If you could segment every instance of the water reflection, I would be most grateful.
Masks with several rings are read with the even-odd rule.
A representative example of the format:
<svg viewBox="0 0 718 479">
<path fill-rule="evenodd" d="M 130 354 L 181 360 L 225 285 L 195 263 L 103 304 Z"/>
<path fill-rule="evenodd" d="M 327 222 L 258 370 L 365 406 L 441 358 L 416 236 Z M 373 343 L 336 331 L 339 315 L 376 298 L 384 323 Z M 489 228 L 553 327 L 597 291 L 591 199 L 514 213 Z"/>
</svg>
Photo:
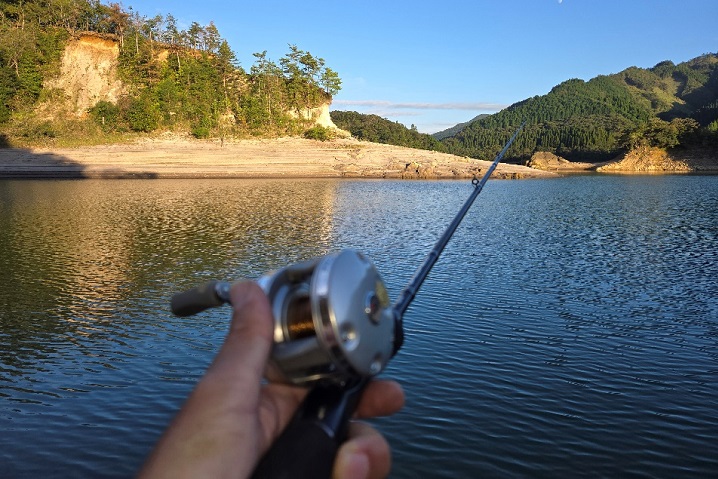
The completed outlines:
<svg viewBox="0 0 718 479">
<path fill-rule="evenodd" d="M 15 376 L 26 370 L 28 361 L 51 361 L 61 347 L 73 347 L 90 357 L 97 350 L 97 341 L 123 342 L 132 338 L 136 320 L 120 313 L 139 293 L 167 298 L 169 292 L 221 274 L 228 278 L 252 277 L 305 255 L 325 254 L 331 240 L 333 203 L 337 184 L 329 181 L 304 182 L 170 181 L 155 182 L 121 181 L 91 181 L 10 181 L 2 183 L 3 198 L 0 228 L 0 268 L 3 274 L 0 301 L 3 335 L 0 359 L 7 366 L 1 375 Z"/>
</svg>

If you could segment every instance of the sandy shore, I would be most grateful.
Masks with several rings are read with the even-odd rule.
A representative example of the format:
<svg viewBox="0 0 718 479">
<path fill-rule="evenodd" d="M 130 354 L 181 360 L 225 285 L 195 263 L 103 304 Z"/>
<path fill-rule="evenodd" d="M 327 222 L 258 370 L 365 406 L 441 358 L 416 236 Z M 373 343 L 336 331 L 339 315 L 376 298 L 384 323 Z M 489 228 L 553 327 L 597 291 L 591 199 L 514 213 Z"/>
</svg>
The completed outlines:
<svg viewBox="0 0 718 479">
<path fill-rule="evenodd" d="M 428 179 L 469 178 L 484 171 L 491 162 L 465 158 L 447 154 L 359 141 L 354 139 L 341 139 L 325 142 L 295 138 L 264 140 L 256 139 L 232 141 L 204 140 L 166 136 L 135 143 L 74 148 L 44 149 L 0 149 L 0 178 L 188 178 L 316 178 L 331 177 L 342 178 L 423 178 Z M 500 178 L 526 178 L 555 176 L 555 174 L 515 165 L 500 164 L 493 176 Z"/>
</svg>

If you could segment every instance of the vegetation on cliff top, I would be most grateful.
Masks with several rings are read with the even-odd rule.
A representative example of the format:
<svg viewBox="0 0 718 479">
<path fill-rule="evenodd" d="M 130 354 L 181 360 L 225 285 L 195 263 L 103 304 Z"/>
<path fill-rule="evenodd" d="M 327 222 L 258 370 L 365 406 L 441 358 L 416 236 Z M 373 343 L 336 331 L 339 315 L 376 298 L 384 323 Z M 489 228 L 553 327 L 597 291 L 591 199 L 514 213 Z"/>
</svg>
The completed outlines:
<svg viewBox="0 0 718 479">
<path fill-rule="evenodd" d="M 204 27 L 194 21 L 187 30 L 179 30 L 176 19 L 171 15 L 148 18 L 131 9 L 125 11 L 119 3 L 104 4 L 97 0 L 6 0 L 0 6 L 0 123 L 5 131 L 31 142 L 62 135 L 95 133 L 105 135 L 126 131 L 147 132 L 158 130 L 188 131 L 198 137 L 240 135 L 256 135 L 269 136 L 300 133 L 314 123 L 303 115 L 308 110 L 328 103 L 341 88 L 341 81 L 337 73 L 325 66 L 325 61 L 293 45 L 289 45 L 289 52 L 276 63 L 267 57 L 266 51 L 253 54 L 256 59 L 248 72 L 238 65 L 236 56 L 212 22 Z M 59 74 L 61 57 L 69 38 L 89 31 L 112 38 L 119 43 L 118 71 L 125 88 L 117 102 L 100 101 L 90 109 L 88 118 L 69 121 L 66 116 L 57 118 L 62 100 L 62 93 L 45 87 L 47 79 Z M 39 105 L 49 105 L 56 118 L 36 114 Z"/>
</svg>

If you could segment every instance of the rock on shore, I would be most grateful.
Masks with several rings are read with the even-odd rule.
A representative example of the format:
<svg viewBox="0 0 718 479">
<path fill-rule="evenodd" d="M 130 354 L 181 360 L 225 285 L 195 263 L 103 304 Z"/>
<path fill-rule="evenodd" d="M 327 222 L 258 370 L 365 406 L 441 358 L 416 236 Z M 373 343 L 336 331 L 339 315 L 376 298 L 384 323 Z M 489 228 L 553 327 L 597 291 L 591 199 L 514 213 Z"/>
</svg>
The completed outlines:
<svg viewBox="0 0 718 479">
<path fill-rule="evenodd" d="M 650 148 L 646 147 L 629 151 L 614 161 L 598 168 L 597 171 L 602 172 L 638 172 L 642 173 L 665 172 L 688 172 L 693 170 L 686 162 L 671 158 L 666 150 L 657 148 Z"/>
<path fill-rule="evenodd" d="M 651 147 L 643 147 L 628 152 L 609 163 L 596 169 L 600 172 L 624 172 L 647 173 L 677 173 L 700 172 L 718 172 L 718 158 L 714 151 L 697 149 L 684 150 L 680 149 L 668 150 Z"/>
<path fill-rule="evenodd" d="M 527 163 L 528 167 L 546 171 L 582 171 L 595 169 L 596 167 L 595 163 L 572 162 L 554 154 L 549 152 L 535 152 Z"/>
</svg>

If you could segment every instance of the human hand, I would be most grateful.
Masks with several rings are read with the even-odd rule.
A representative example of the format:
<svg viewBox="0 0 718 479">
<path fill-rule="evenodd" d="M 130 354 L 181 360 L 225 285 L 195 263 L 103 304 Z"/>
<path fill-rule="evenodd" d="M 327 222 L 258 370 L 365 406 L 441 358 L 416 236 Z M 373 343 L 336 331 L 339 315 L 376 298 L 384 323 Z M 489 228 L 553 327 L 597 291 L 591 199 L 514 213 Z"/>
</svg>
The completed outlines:
<svg viewBox="0 0 718 479">
<path fill-rule="evenodd" d="M 273 342 L 273 321 L 269 302 L 263 291 L 253 282 L 237 283 L 232 287 L 231 297 L 234 310 L 230 330 L 217 356 L 157 445 L 140 473 L 141 478 L 179 477 L 248 478 L 261 457 L 281 433 L 306 395 L 306 389 L 280 384 L 262 384 L 262 379 Z M 379 478 L 388 475 L 391 465 L 391 454 L 387 441 L 373 428 L 366 423 L 352 422 L 349 429 L 349 439 L 339 448 L 333 471 L 333 478 Z M 371 381 L 364 392 L 356 413 L 357 419 L 393 414 L 403 406 L 404 394 L 399 384 L 393 381 Z"/>
</svg>

